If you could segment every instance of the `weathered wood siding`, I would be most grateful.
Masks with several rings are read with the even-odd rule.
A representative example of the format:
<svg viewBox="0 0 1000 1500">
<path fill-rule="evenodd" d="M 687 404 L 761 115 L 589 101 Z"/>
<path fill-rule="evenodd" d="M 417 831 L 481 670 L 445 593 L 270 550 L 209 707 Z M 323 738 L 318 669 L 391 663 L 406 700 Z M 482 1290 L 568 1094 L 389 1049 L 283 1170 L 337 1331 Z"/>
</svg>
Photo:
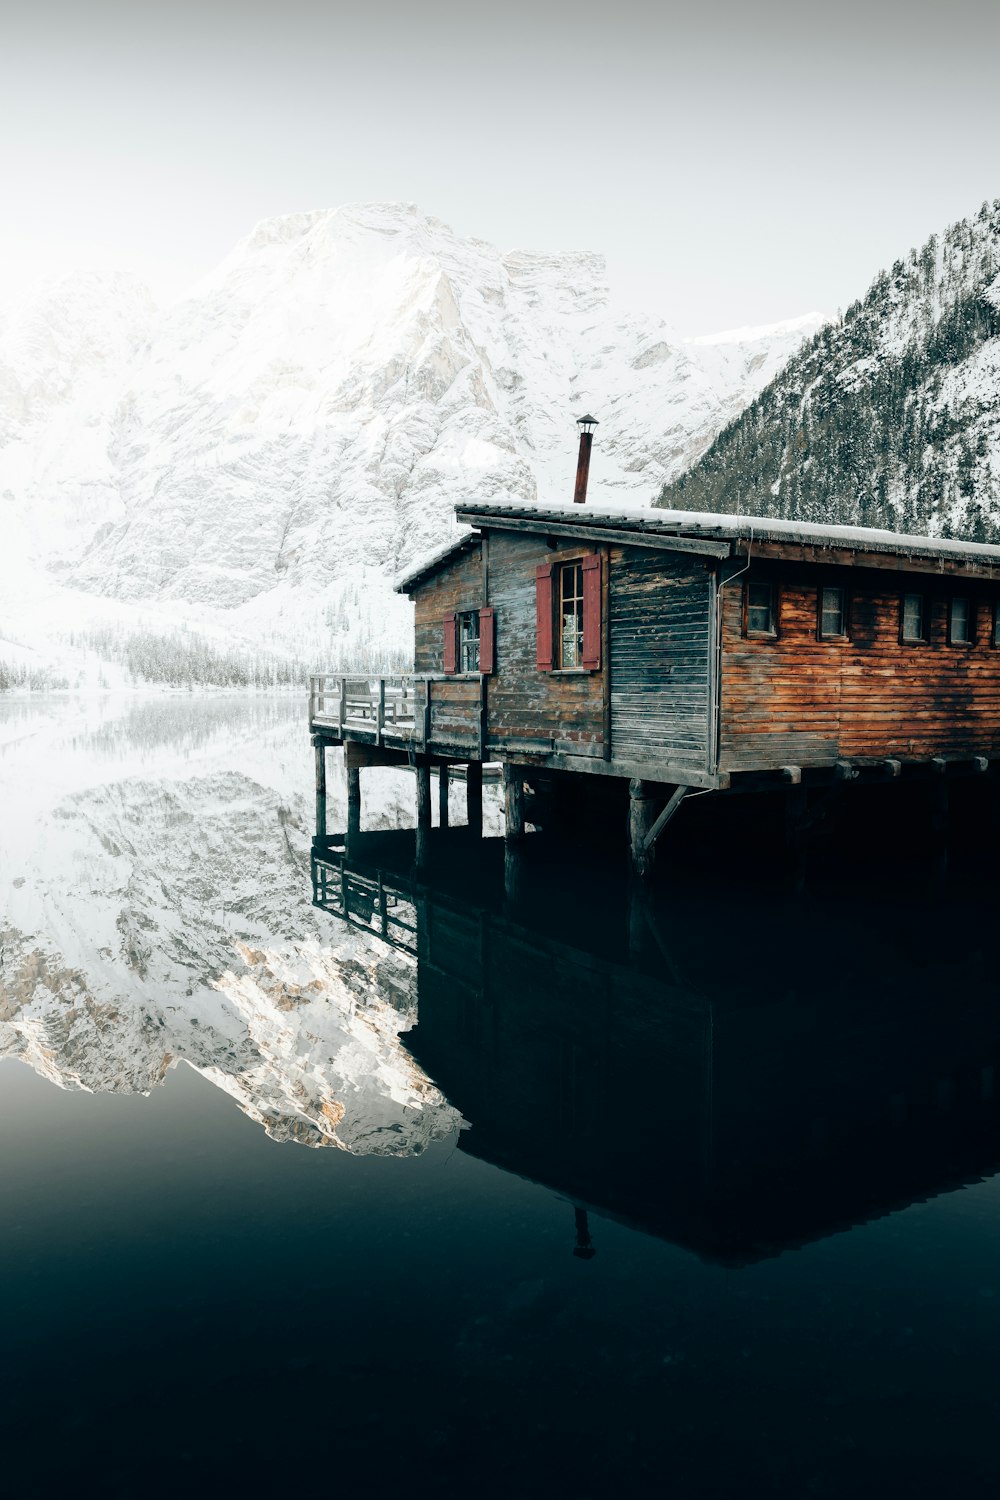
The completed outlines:
<svg viewBox="0 0 1000 1500">
<path fill-rule="evenodd" d="M 483 595 L 482 559 L 480 549 L 459 555 L 417 586 L 414 592 L 415 618 L 414 671 L 421 673 L 441 673 L 444 669 L 444 640 L 443 623 L 446 613 L 477 609 L 488 602 Z"/>
<path fill-rule="evenodd" d="M 711 575 L 701 560 L 629 548 L 612 551 L 610 574 L 611 736 L 615 759 L 707 768 L 710 756 L 710 698 Z"/>
<path fill-rule="evenodd" d="M 471 749 L 478 753 L 481 719 L 480 696 L 480 681 L 478 677 L 459 677 L 452 680 L 431 682 L 429 698 L 430 706 L 429 739 L 432 746 L 440 751 Z"/>
<path fill-rule="evenodd" d="M 584 544 L 552 551 L 547 547 L 545 536 L 497 531 L 490 535 L 488 545 L 488 602 L 494 607 L 496 627 L 496 669 L 487 682 L 489 740 L 505 754 L 516 754 L 519 743 L 529 753 L 552 752 L 571 755 L 602 756 L 604 741 L 604 672 L 549 672 L 539 670 L 536 660 L 535 569 L 540 563 L 568 561 L 595 549 Z"/>
<path fill-rule="evenodd" d="M 721 689 L 720 770 L 768 769 L 785 765 L 829 765 L 839 760 L 895 758 L 906 760 L 1000 754 L 1000 652 L 992 644 L 993 593 L 976 582 L 951 579 L 944 588 L 932 577 L 853 568 L 821 573 L 818 568 L 772 567 L 772 572 L 747 575 L 771 578 L 778 586 L 778 639 L 743 638 L 742 580 L 723 588 L 723 643 Z M 850 639 L 817 640 L 817 596 L 820 583 L 845 588 L 850 602 Z M 900 643 L 900 602 L 903 591 L 924 593 L 929 610 L 929 641 L 925 644 Z M 949 645 L 947 624 L 949 599 L 956 593 L 971 598 L 976 613 L 973 645 Z"/>
</svg>

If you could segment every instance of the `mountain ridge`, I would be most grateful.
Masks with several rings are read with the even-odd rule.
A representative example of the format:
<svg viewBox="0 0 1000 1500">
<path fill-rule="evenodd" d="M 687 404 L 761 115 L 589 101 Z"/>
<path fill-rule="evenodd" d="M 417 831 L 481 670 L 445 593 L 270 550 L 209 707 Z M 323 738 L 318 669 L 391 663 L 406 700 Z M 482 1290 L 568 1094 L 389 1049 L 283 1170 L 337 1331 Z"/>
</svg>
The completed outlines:
<svg viewBox="0 0 1000 1500">
<path fill-rule="evenodd" d="M 618 309 L 602 257 L 586 250 L 555 253 L 502 252 L 483 240 L 464 239 L 411 205 L 357 204 L 260 221 L 191 291 L 158 313 L 126 277 L 58 283 L 7 319 L 0 337 L 0 521 L 8 542 L 0 634 L 23 650 L 64 650 L 69 627 L 117 631 L 129 616 L 146 628 L 198 629 L 216 638 L 331 666 L 352 652 L 408 646 L 410 606 L 391 594 L 391 579 L 416 556 L 448 538 L 460 499 L 569 500 L 575 461 L 574 415 L 590 407 L 602 421 L 592 472 L 594 494 L 649 503 L 659 486 L 694 461 L 718 431 L 783 364 L 813 320 L 702 346 L 682 339 L 660 318 Z M 27 577 L 45 609 L 14 605 Z"/>
<path fill-rule="evenodd" d="M 663 485 L 656 503 L 671 508 L 871 525 L 911 533 L 985 541 L 1000 541 L 1000 200 L 983 204 L 976 215 L 953 224 L 876 276 L 864 297 L 848 308 L 843 318 L 820 329 L 775 378 L 719 435 L 689 472 Z"/>
</svg>

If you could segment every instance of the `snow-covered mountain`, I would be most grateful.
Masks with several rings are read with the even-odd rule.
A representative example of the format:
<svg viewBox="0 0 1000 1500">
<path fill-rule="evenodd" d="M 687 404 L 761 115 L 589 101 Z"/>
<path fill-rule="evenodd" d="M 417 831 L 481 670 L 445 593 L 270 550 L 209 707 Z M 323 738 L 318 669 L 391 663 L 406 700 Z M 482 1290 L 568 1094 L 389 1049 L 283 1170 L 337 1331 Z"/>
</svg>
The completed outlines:
<svg viewBox="0 0 1000 1500">
<path fill-rule="evenodd" d="M 595 498 L 647 501 L 700 457 L 715 435 L 782 367 L 820 317 L 703 340 L 682 341 L 658 318 L 616 312 L 599 255 L 503 253 L 480 241 L 463 239 L 409 205 L 355 205 L 265 221 L 187 296 L 160 313 L 131 278 L 87 276 L 47 285 L 0 324 L 0 514 L 10 588 L 0 604 L 0 634 L 28 649 L 67 626 L 160 631 L 192 624 L 215 639 L 310 653 L 319 661 L 367 643 L 407 638 L 407 605 L 390 594 L 390 579 L 416 555 L 447 538 L 458 499 L 568 499 L 575 465 L 575 417 L 590 407 L 602 422 L 591 475 Z"/>
<path fill-rule="evenodd" d="M 718 439 L 695 467 L 665 487 L 660 503 L 675 508 L 767 515 L 807 521 L 831 521 L 984 541 L 1000 539 L 1000 199 L 944 231 L 876 277 L 864 298 L 849 308 L 841 320 L 822 329 Z"/>
</svg>

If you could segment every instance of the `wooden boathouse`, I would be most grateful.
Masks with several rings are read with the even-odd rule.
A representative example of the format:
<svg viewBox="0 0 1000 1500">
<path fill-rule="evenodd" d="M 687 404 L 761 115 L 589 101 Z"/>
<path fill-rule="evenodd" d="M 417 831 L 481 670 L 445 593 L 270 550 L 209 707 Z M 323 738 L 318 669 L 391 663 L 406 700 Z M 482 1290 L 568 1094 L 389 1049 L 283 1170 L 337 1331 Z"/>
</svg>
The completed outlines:
<svg viewBox="0 0 1000 1500">
<path fill-rule="evenodd" d="M 317 755 L 317 792 L 325 796 L 325 748 L 346 745 L 350 822 L 359 827 L 361 768 L 407 762 L 417 769 L 418 861 L 431 823 L 431 769 L 439 769 L 442 823 L 446 822 L 449 768 L 466 767 L 470 825 L 481 822 L 481 767 L 489 761 L 503 766 L 508 839 L 524 833 L 526 787 L 537 805 L 584 806 L 601 779 L 627 784 L 629 845 L 636 870 L 648 871 L 658 838 L 690 793 L 790 790 L 791 825 L 806 821 L 810 791 L 848 782 L 927 778 L 936 820 L 946 815 L 949 782 L 958 775 L 982 775 L 1000 755 L 1000 547 L 854 528 L 653 510 L 468 503 L 455 511 L 466 531 L 406 574 L 397 585 L 415 604 L 414 672 L 400 676 L 320 675 L 311 679 L 310 728 Z"/>
</svg>

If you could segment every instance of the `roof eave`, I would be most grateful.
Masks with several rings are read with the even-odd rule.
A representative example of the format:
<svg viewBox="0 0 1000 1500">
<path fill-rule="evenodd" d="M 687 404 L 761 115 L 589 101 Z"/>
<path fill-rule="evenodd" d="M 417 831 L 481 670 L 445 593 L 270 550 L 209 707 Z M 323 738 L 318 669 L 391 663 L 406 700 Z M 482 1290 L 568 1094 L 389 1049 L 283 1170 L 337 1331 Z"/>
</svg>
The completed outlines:
<svg viewBox="0 0 1000 1500">
<path fill-rule="evenodd" d="M 566 518 L 532 517 L 529 512 L 522 516 L 511 514 L 490 514 L 457 508 L 456 517 L 461 522 L 481 529 L 518 531 L 572 539 L 597 540 L 721 559 L 731 556 L 732 545 L 729 539 L 694 536 L 677 536 L 664 532 L 598 522 L 589 522 L 568 512 Z"/>
</svg>

